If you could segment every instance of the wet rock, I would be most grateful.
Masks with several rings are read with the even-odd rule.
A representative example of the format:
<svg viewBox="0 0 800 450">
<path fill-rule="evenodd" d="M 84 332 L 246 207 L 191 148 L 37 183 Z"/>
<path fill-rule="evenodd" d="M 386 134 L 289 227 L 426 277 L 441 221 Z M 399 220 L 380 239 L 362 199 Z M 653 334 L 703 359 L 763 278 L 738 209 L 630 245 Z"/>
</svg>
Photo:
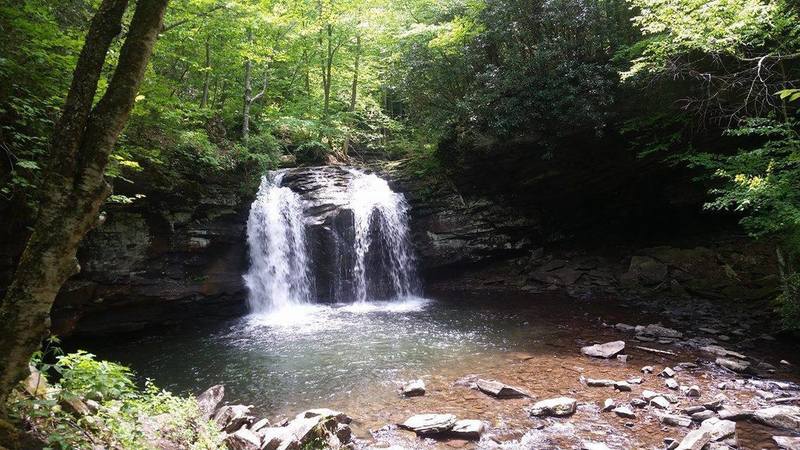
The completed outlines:
<svg viewBox="0 0 800 450">
<path fill-rule="evenodd" d="M 647 256 L 633 256 L 627 273 L 623 277 L 623 281 L 628 280 L 637 281 L 645 286 L 653 286 L 662 283 L 665 279 L 667 275 L 667 266 L 651 257 Z"/>
<path fill-rule="evenodd" d="M 224 385 L 216 385 L 209 388 L 198 396 L 196 399 L 199 411 L 202 417 L 207 420 L 211 418 L 222 400 L 224 396 Z"/>
<path fill-rule="evenodd" d="M 602 410 L 603 412 L 607 412 L 613 410 L 616 406 L 616 404 L 614 400 L 609 398 L 604 401 L 604 404 Z"/>
<path fill-rule="evenodd" d="M 489 380 L 477 379 L 476 386 L 481 392 L 499 398 L 510 398 L 529 397 L 530 395 L 522 389 L 507 385 L 495 380 Z"/>
<path fill-rule="evenodd" d="M 248 428 L 252 431 L 252 432 L 257 433 L 261 430 L 270 426 L 270 423 L 268 419 L 264 418 L 262 418 L 262 419 L 256 422 Z"/>
<path fill-rule="evenodd" d="M 722 420 L 718 418 L 711 418 L 702 422 L 700 429 L 706 429 L 710 430 L 711 438 L 714 441 L 718 441 L 734 435 L 736 431 L 736 423 L 728 420 Z"/>
<path fill-rule="evenodd" d="M 685 436 L 676 450 L 701 450 L 708 444 L 713 441 L 718 441 L 735 434 L 736 423 L 731 421 L 721 420 L 715 418 L 704 421 L 698 429 L 692 431 Z"/>
<path fill-rule="evenodd" d="M 583 441 L 581 445 L 581 450 L 611 450 L 606 444 L 598 442 L 590 441 Z"/>
<path fill-rule="evenodd" d="M 473 419 L 464 419 L 462 420 L 457 420 L 448 434 L 459 439 L 476 440 L 480 439 L 481 435 L 485 430 L 485 425 L 482 421 Z"/>
<path fill-rule="evenodd" d="M 662 370 L 659 374 L 659 376 L 667 378 L 671 378 L 675 376 L 677 374 L 676 373 L 673 368 L 667 367 L 666 368 Z"/>
<path fill-rule="evenodd" d="M 261 446 L 261 438 L 247 428 L 242 428 L 226 436 L 224 441 L 228 450 L 260 450 Z"/>
<path fill-rule="evenodd" d="M 286 427 L 266 427 L 260 429 L 255 433 L 262 439 L 262 450 L 276 450 L 288 438 L 291 433 L 290 429 Z"/>
<path fill-rule="evenodd" d="M 615 414 L 621 417 L 626 418 L 632 419 L 636 418 L 636 416 L 634 412 L 629 408 L 628 407 L 620 406 L 621 407 L 614 408 L 613 411 Z"/>
<path fill-rule="evenodd" d="M 659 395 L 659 394 L 650 390 L 643 390 L 641 395 L 644 400 L 648 401 L 648 402 Z"/>
<path fill-rule="evenodd" d="M 746 372 L 749 368 L 750 364 L 746 361 L 728 358 L 718 357 L 715 362 L 719 365 L 725 368 L 735 372 Z"/>
<path fill-rule="evenodd" d="M 574 413 L 577 407 L 577 402 L 575 399 L 567 397 L 557 397 L 536 402 L 528 411 L 531 416 L 540 417 L 554 416 L 559 417 L 568 416 Z"/>
<path fill-rule="evenodd" d="M 651 336 L 661 338 L 667 338 L 678 339 L 683 337 L 683 333 L 679 332 L 679 331 L 656 324 L 649 324 L 639 333 L 647 336 Z"/>
<path fill-rule="evenodd" d="M 733 407 L 729 406 L 718 411 L 719 418 L 725 420 L 748 420 L 752 418 L 754 414 L 754 410 L 747 410 Z"/>
<path fill-rule="evenodd" d="M 739 359 L 743 360 L 747 359 L 745 355 L 729 350 L 717 345 L 708 345 L 706 346 L 702 346 L 700 349 L 705 352 L 710 353 L 716 356 L 721 357 L 725 357 L 730 356 Z"/>
<path fill-rule="evenodd" d="M 660 395 L 659 396 L 653 397 L 649 402 L 653 405 L 661 409 L 669 409 L 670 407 L 670 402 L 664 397 Z"/>
<path fill-rule="evenodd" d="M 634 332 L 636 327 L 628 324 L 622 323 L 618 323 L 613 327 L 616 329 L 620 331 L 627 332 Z"/>
<path fill-rule="evenodd" d="M 250 406 L 240 405 L 227 405 L 218 409 L 213 418 L 219 427 L 224 431 L 231 433 L 248 424 L 253 422 L 255 418 L 250 414 L 251 408 Z"/>
<path fill-rule="evenodd" d="M 716 411 L 720 409 L 728 400 L 728 399 L 725 395 L 720 393 L 716 395 L 713 399 L 703 404 L 703 406 L 708 409 Z"/>
<path fill-rule="evenodd" d="M 673 390 L 677 390 L 679 386 L 678 382 L 674 378 L 670 378 L 665 381 L 665 384 L 668 388 Z"/>
<path fill-rule="evenodd" d="M 602 358 L 611 358 L 621 352 L 625 347 L 625 341 L 613 341 L 607 343 L 581 347 L 581 353 L 588 356 Z"/>
<path fill-rule="evenodd" d="M 352 422 L 351 418 L 342 412 L 325 408 L 317 408 L 308 410 L 298 415 L 297 418 L 319 418 L 319 420 L 328 419 L 334 419 L 338 423 L 349 424 Z"/>
<path fill-rule="evenodd" d="M 418 380 L 413 380 L 404 385 L 402 389 L 402 395 L 406 397 L 423 396 L 426 392 L 426 387 L 422 379 L 416 379 Z"/>
<path fill-rule="evenodd" d="M 789 450 L 800 450 L 800 437 L 777 436 L 773 436 L 772 439 L 775 443 L 780 449 Z"/>
<path fill-rule="evenodd" d="M 692 423 L 692 419 L 689 417 L 670 414 L 656 414 L 660 422 L 666 425 L 673 426 L 686 427 L 690 427 Z"/>
<path fill-rule="evenodd" d="M 614 380 L 606 379 L 593 379 L 589 378 L 585 380 L 588 387 L 609 387 L 614 385 L 615 381 Z"/>
<path fill-rule="evenodd" d="M 707 410 L 704 406 L 700 405 L 693 405 L 695 406 L 690 406 L 682 409 L 682 412 L 686 414 L 690 415 Z"/>
<path fill-rule="evenodd" d="M 716 416 L 715 412 L 710 410 L 704 410 L 691 414 L 691 419 L 694 421 L 698 422 L 702 422 L 708 419 L 712 418 Z"/>
<path fill-rule="evenodd" d="M 402 428 L 410 430 L 420 435 L 439 434 L 451 430 L 457 421 L 456 416 L 451 414 L 422 414 L 409 417 L 404 423 L 398 425 Z"/>
<path fill-rule="evenodd" d="M 770 427 L 779 428 L 800 432 L 800 406 L 779 405 L 754 411 L 753 420 Z"/>
<path fill-rule="evenodd" d="M 621 392 L 628 392 L 632 391 L 632 388 L 628 382 L 624 381 L 614 382 L 614 389 L 617 390 Z"/>
</svg>

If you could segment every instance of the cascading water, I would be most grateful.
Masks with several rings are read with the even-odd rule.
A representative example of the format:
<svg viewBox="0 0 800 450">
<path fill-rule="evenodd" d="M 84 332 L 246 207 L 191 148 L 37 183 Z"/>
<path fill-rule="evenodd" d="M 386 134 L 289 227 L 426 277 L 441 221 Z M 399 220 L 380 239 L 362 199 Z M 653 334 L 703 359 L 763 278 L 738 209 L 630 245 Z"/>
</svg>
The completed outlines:
<svg viewBox="0 0 800 450">
<path fill-rule="evenodd" d="M 420 293 L 409 236 L 408 219 L 408 206 L 402 194 L 393 192 L 386 181 L 377 176 L 352 169 L 320 168 L 274 172 L 265 177 L 251 209 L 248 225 L 248 240 L 251 256 L 251 267 L 245 278 L 250 293 L 249 304 L 253 312 L 262 313 L 289 308 L 316 300 L 340 302 L 361 302 L 409 297 Z"/>
<path fill-rule="evenodd" d="M 408 206 L 402 194 L 393 192 L 386 181 L 372 174 L 366 174 L 353 170 L 354 176 L 349 185 L 350 204 L 354 217 L 354 250 L 355 254 L 354 281 L 356 301 L 367 301 L 370 279 L 369 269 L 376 266 L 368 265 L 371 251 L 379 253 L 380 261 L 375 265 L 382 268 L 392 291 L 395 296 L 405 297 L 416 293 L 417 283 L 414 267 L 414 261 L 410 248 L 407 215 Z"/>
<path fill-rule="evenodd" d="M 284 173 L 278 172 L 263 178 L 256 198 L 252 205 L 247 225 L 248 244 L 250 249 L 251 259 L 250 271 L 244 277 L 250 293 L 249 304 L 252 311 L 259 312 L 285 308 L 310 301 L 311 296 L 310 281 L 302 201 L 298 194 L 281 185 Z"/>
</svg>

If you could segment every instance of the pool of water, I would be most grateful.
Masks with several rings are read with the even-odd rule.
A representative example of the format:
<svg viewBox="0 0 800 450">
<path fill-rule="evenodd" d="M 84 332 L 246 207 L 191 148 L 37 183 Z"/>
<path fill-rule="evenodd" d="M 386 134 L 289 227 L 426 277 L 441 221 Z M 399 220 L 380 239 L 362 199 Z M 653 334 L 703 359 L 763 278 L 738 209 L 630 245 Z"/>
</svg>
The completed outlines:
<svg viewBox="0 0 800 450">
<path fill-rule="evenodd" d="M 609 395 L 621 403 L 637 397 L 643 389 L 664 390 L 662 378 L 652 375 L 628 394 L 584 386 L 579 377 L 621 380 L 640 375 L 642 365 L 661 367 L 703 357 L 692 350 L 673 347 L 674 356 L 656 355 L 629 345 L 629 362 L 585 358 L 578 350 L 582 345 L 632 337 L 604 325 L 635 316 L 636 323 L 652 323 L 656 319 L 612 302 L 584 301 L 561 297 L 511 298 L 492 294 L 466 298 L 449 298 L 445 301 L 415 298 L 394 301 L 341 304 L 308 304 L 266 314 L 251 315 L 221 324 L 173 327 L 132 335 L 70 343 L 69 347 L 85 348 L 101 357 L 132 366 L 140 379 L 151 378 L 160 386 L 181 394 L 196 394 L 215 384 L 226 385 L 226 402 L 254 405 L 258 415 L 272 420 L 293 416 L 304 409 L 326 407 L 343 411 L 353 417 L 356 434 L 364 439 L 376 439 L 410 448 L 448 447 L 397 432 L 369 432 L 404 421 L 410 415 L 429 412 L 452 413 L 459 417 L 480 419 L 489 424 L 496 440 L 528 440 L 533 448 L 572 448 L 587 440 L 599 440 L 614 448 L 660 448 L 665 437 L 678 437 L 689 430 L 665 428 L 649 413 L 637 412 L 641 416 L 632 422 L 598 410 Z M 523 388 L 539 399 L 565 395 L 578 398 L 581 404 L 575 416 L 566 421 L 543 422 L 531 419 L 524 410 L 531 399 L 497 400 L 468 388 L 458 380 L 472 376 L 495 379 Z M 717 387 L 720 381 L 732 382 L 732 376 L 705 363 L 702 370 L 678 375 L 682 384 L 699 384 L 706 400 L 722 392 Z M 742 422 L 739 434 L 741 448 L 768 448 L 768 433 Z M 428 389 L 426 396 L 403 399 L 397 392 L 404 381 L 422 377 Z M 750 392 L 739 399 L 745 405 L 757 401 Z"/>
<path fill-rule="evenodd" d="M 197 393 L 198 389 L 217 384 L 225 384 L 228 400 L 251 403 L 263 414 L 288 414 L 302 409 L 336 403 L 343 397 L 374 396 L 376 390 L 394 394 L 397 384 L 411 378 L 425 377 L 444 370 L 456 372 L 499 353 L 528 350 L 543 338 L 559 332 L 558 327 L 539 317 L 534 325 L 535 310 L 490 307 L 472 302 L 465 303 L 443 302 L 420 298 L 391 301 L 327 305 L 308 304 L 266 314 L 247 316 L 231 322 L 211 327 L 184 327 L 102 341 L 79 343 L 102 358 L 119 361 L 132 367 L 140 378 L 152 378 L 159 385 L 180 393 Z"/>
</svg>

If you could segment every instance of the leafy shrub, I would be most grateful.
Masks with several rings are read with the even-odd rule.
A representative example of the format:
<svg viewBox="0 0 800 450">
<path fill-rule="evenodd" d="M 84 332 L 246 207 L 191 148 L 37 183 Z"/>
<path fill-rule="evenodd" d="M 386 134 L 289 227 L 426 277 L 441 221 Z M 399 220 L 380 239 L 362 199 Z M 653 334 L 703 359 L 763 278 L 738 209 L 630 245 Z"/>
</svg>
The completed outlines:
<svg viewBox="0 0 800 450">
<path fill-rule="evenodd" d="M 129 368 L 109 361 L 96 361 L 93 354 L 80 350 L 75 353 L 59 356 L 54 368 L 61 376 L 60 385 L 65 391 L 80 397 L 96 400 L 115 399 L 121 399 L 133 396 L 135 392 L 135 386 L 132 380 L 133 375 Z"/>
<path fill-rule="evenodd" d="M 310 141 L 301 145 L 295 150 L 295 154 L 298 164 L 305 165 L 320 165 L 325 163 L 329 152 L 328 147 L 317 141 Z"/>
<path fill-rule="evenodd" d="M 223 448 L 220 435 L 214 423 L 201 417 L 196 400 L 191 397 L 180 397 L 159 388 L 148 380 L 142 390 L 136 388 L 131 370 L 114 362 L 96 360 L 94 355 L 83 351 L 56 357 L 56 364 L 44 364 L 42 352 L 38 352 L 31 361 L 45 375 L 60 376 L 59 382 L 50 388 L 38 390 L 35 396 L 24 391 L 16 392 L 9 404 L 10 415 L 23 422 L 31 434 L 46 444 L 47 448 L 74 449 L 81 448 L 108 448 L 131 449 L 154 448 L 154 442 L 168 442 L 170 447 L 202 450 Z M 75 412 L 69 402 L 84 402 L 89 400 L 97 400 L 88 413 Z"/>
</svg>

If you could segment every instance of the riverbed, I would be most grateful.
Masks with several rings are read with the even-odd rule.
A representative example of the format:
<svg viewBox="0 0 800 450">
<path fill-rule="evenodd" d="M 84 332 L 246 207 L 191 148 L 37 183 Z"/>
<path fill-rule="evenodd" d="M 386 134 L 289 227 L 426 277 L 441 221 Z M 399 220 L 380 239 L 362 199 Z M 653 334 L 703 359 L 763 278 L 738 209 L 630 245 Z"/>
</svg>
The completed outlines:
<svg viewBox="0 0 800 450">
<path fill-rule="evenodd" d="M 196 394 L 212 384 L 226 385 L 226 401 L 253 405 L 258 414 L 276 421 L 310 408 L 326 407 L 343 411 L 353 417 L 356 434 L 365 445 L 397 445 L 407 448 L 453 447 L 579 448 L 586 442 L 603 442 L 611 448 L 663 448 L 663 438 L 682 438 L 690 429 L 661 425 L 653 411 L 633 408 L 637 418 L 622 418 L 599 409 L 607 397 L 625 405 L 646 389 L 669 393 L 657 371 L 690 361 L 698 366 L 675 375 L 681 385 L 699 385 L 702 395 L 699 400 L 679 396 L 675 409 L 725 395 L 739 407 L 757 408 L 767 403 L 742 377 L 713 365 L 714 357 L 689 347 L 648 343 L 647 348 L 659 348 L 676 354 L 664 355 L 637 349 L 632 336 L 609 326 L 624 318 L 637 323 L 654 323 L 659 317 L 630 311 L 629 307 L 610 302 L 587 301 L 561 296 L 528 298 L 497 293 L 492 298 L 468 297 L 435 299 L 409 298 L 386 302 L 361 302 L 345 304 L 305 304 L 212 325 L 184 326 L 77 344 L 104 358 L 130 365 L 141 379 L 151 378 L 160 386 L 182 394 Z M 392 426 L 418 413 L 453 413 L 460 418 L 481 419 L 489 425 L 489 431 L 479 443 L 421 440 Z M 529 398 L 498 400 L 469 387 L 474 378 L 494 379 L 522 388 L 538 399 L 565 395 L 578 399 L 578 413 L 567 419 L 531 419 L 523 409 L 534 401 Z M 628 341 L 628 362 L 588 358 L 578 351 L 582 345 L 619 339 Z M 739 448 L 770 448 L 774 430 L 747 423 L 738 424 Z M 784 350 L 776 344 L 761 350 L 757 358 L 776 366 L 775 379 L 797 380 L 795 367 L 778 363 Z M 619 380 L 642 377 L 644 381 L 630 392 L 617 392 L 610 388 L 587 387 L 580 377 Z M 422 378 L 428 391 L 422 397 L 402 398 L 398 392 L 404 382 Z M 642 374 L 641 367 L 654 365 L 656 374 Z"/>
</svg>

